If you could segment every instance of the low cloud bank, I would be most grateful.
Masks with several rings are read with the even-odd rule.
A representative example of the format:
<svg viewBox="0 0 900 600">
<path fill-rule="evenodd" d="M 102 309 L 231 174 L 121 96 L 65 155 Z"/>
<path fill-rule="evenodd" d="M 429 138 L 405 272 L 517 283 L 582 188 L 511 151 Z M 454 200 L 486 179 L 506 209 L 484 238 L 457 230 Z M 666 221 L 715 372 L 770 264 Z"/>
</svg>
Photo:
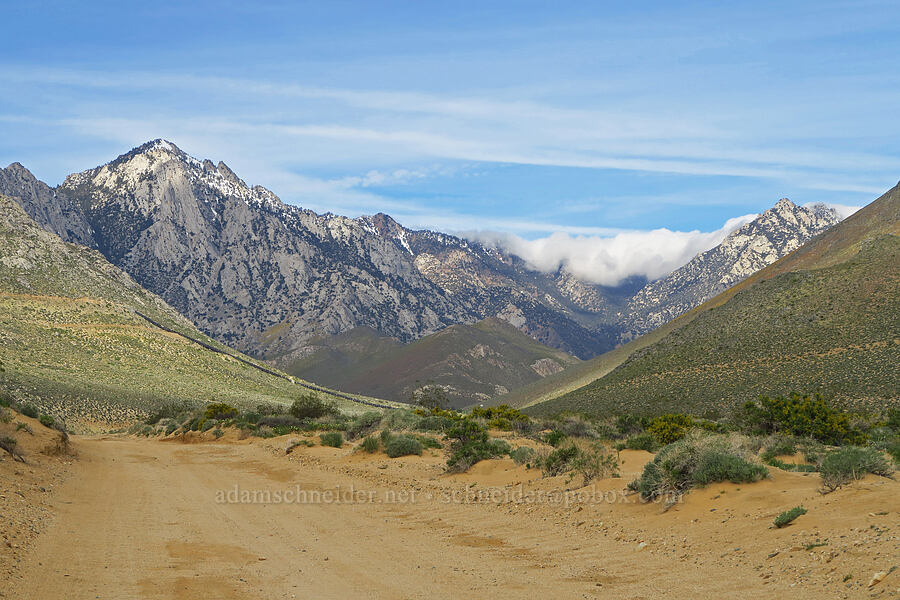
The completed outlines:
<svg viewBox="0 0 900 600">
<path fill-rule="evenodd" d="M 466 237 L 487 246 L 498 248 L 522 258 L 534 269 L 544 272 L 554 272 L 562 267 L 581 280 L 602 285 L 615 286 L 629 276 L 642 275 L 652 280 L 666 275 L 690 261 L 694 256 L 719 244 L 728 234 L 757 217 L 755 213 L 727 220 L 721 229 L 710 232 L 692 231 L 688 232 L 674 231 L 665 228 L 648 231 L 623 232 L 612 237 L 590 236 L 575 236 L 558 232 L 544 238 L 527 240 L 511 233 L 485 232 L 467 233 Z"/>
</svg>

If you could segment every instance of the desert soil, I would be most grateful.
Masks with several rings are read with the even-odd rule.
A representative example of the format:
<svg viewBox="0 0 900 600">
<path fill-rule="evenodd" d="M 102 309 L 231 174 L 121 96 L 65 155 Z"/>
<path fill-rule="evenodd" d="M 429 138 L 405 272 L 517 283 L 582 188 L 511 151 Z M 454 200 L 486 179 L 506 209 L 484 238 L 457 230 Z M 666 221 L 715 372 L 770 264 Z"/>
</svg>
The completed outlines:
<svg viewBox="0 0 900 600">
<path fill-rule="evenodd" d="M 549 598 L 798 598 L 900 596 L 900 550 L 900 483 L 875 476 L 826 496 L 818 494 L 818 476 L 773 471 L 772 479 L 751 485 L 718 484 L 689 494 L 685 501 L 664 513 L 659 504 L 643 504 L 619 493 L 650 455 L 642 452 L 624 452 L 623 478 L 605 480 L 578 491 L 595 493 L 595 498 L 559 504 L 537 496 L 581 485 L 563 478 L 540 479 L 540 473 L 504 460 L 482 462 L 465 475 L 445 476 L 440 451 L 399 459 L 319 446 L 284 452 L 291 438 L 237 440 L 230 434 L 221 440 L 190 444 L 123 437 L 97 437 L 77 439 L 78 458 L 45 501 L 48 514 L 43 532 L 30 542 L 11 575 L 2 580 L 0 597 L 31 599 L 430 598 L 476 597 Z M 232 502 L 236 493 L 306 491 L 306 503 Z M 800 503 L 810 512 L 785 529 L 770 528 L 774 515 Z M 352 490 L 356 492 L 355 502 L 326 502 L 324 493 Z M 889 574 L 870 588 L 871 576 L 879 571 Z"/>
</svg>

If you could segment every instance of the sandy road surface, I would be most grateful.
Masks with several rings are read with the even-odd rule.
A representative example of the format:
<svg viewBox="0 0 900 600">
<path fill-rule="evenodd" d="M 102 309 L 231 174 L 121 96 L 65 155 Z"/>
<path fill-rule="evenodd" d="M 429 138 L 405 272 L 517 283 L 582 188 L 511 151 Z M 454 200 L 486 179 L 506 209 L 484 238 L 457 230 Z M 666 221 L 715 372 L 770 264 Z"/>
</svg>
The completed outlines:
<svg viewBox="0 0 900 600">
<path fill-rule="evenodd" d="M 56 493 L 56 520 L 39 539 L 22 566 L 23 579 L 11 596 L 32 599 L 131 598 L 447 598 L 489 594 L 517 598 L 653 598 L 666 593 L 673 597 L 821 597 L 821 590 L 788 587 L 790 582 L 762 581 L 750 564 L 697 564 L 678 559 L 676 555 L 637 550 L 634 545 L 586 531 L 592 524 L 557 522 L 552 511 L 525 515 L 493 505 L 463 505 L 423 499 L 413 503 L 309 504 L 217 503 L 217 494 L 239 488 L 243 490 L 323 490 L 354 485 L 377 494 L 405 485 L 384 471 L 360 479 L 346 469 L 322 467 L 316 461 L 290 462 L 262 445 L 182 444 L 115 438 L 82 439 L 78 469 Z"/>
</svg>

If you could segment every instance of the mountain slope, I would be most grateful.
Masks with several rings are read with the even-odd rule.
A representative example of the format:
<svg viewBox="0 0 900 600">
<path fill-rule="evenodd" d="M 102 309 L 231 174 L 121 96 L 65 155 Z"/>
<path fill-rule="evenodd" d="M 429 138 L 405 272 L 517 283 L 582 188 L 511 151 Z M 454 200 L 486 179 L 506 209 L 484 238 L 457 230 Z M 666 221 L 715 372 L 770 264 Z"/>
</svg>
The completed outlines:
<svg viewBox="0 0 900 600">
<path fill-rule="evenodd" d="M 0 195 L 0 358 L 6 370 L 0 374 L 0 386 L 26 397 L 76 429 L 89 430 L 100 424 L 125 422 L 145 414 L 159 403 L 178 400 L 201 402 L 217 399 L 250 406 L 263 402 L 286 403 L 304 391 L 286 379 L 267 374 L 237 359 L 245 359 L 197 331 L 187 320 L 93 250 L 67 243 L 41 228 L 11 199 Z M 184 336 L 228 352 L 229 356 L 188 341 Z M 171 332 L 153 325 L 136 313 L 144 314 Z"/>
<path fill-rule="evenodd" d="M 65 241 L 80 244 L 92 248 L 96 247 L 91 227 L 79 207 L 66 196 L 34 177 L 32 173 L 19 163 L 13 163 L 4 169 L 0 169 L 0 193 L 15 197 L 29 216 L 46 230 L 57 234 Z"/>
<path fill-rule="evenodd" d="M 730 234 L 717 246 L 696 256 L 687 264 L 665 277 L 647 284 L 631 297 L 620 317 L 623 344 L 613 350 L 568 368 L 562 372 L 521 387 L 502 398 L 492 399 L 493 403 L 504 402 L 520 408 L 551 400 L 584 386 L 608 374 L 635 352 L 658 341 L 699 314 L 696 307 L 726 290 L 795 249 L 803 243 L 840 221 L 836 212 L 821 206 L 799 207 L 784 198 L 772 208 Z"/>
<path fill-rule="evenodd" d="M 772 208 L 730 234 L 717 246 L 698 255 L 685 265 L 662 279 L 649 283 L 628 302 L 626 320 L 627 337 L 634 337 L 656 328 L 719 294 L 756 272 L 795 250 L 810 239 L 838 223 L 841 219 L 836 212 L 821 205 L 810 207 L 800 207 L 783 198 Z"/>
<path fill-rule="evenodd" d="M 655 413 L 673 410 L 700 413 L 724 412 L 759 394 L 783 394 L 791 391 L 820 392 L 845 404 L 863 408 L 895 406 L 900 382 L 900 270 L 896 269 L 900 261 L 900 184 L 879 199 L 794 252 L 673 322 L 672 332 L 635 353 L 609 374 L 582 388 L 530 408 L 537 413 L 564 411 Z"/>
<path fill-rule="evenodd" d="M 363 392 L 396 401 L 408 401 L 414 391 L 426 385 L 442 386 L 454 408 L 484 401 L 528 382 L 540 379 L 579 361 L 563 352 L 541 345 L 504 321 L 492 317 L 471 325 L 457 324 L 405 345 L 379 336 L 370 330 L 357 329 L 321 342 L 322 346 L 310 355 L 290 363 L 279 363 L 288 373 L 353 392 Z"/>
</svg>

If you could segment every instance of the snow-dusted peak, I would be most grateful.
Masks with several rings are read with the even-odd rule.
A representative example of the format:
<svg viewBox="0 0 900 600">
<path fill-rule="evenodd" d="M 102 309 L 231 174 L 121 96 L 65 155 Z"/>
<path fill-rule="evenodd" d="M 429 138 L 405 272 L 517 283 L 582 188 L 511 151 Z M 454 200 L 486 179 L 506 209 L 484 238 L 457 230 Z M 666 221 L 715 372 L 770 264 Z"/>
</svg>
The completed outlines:
<svg viewBox="0 0 900 600">
<path fill-rule="evenodd" d="M 159 187 L 187 185 L 196 189 L 201 197 L 226 197 L 239 199 L 250 205 L 261 206 L 271 210 L 288 210 L 274 193 L 261 186 L 250 187 L 222 161 L 215 163 L 209 159 L 199 160 L 189 155 L 168 140 L 156 139 L 135 148 L 105 165 L 69 176 L 63 184 L 62 188 L 74 188 L 89 183 L 94 190 L 104 190 L 103 194 L 94 194 L 95 200 L 104 201 L 114 196 L 133 195 L 141 187 Z"/>
<path fill-rule="evenodd" d="M 649 283 L 632 298 L 629 304 L 631 326 L 634 333 L 644 333 L 670 320 L 730 287 L 796 249 L 813 237 L 842 220 L 836 211 L 821 205 L 805 207 L 797 205 L 783 197 L 772 207 L 730 234 L 717 246 L 696 256 L 688 263 L 662 279 Z"/>
</svg>

